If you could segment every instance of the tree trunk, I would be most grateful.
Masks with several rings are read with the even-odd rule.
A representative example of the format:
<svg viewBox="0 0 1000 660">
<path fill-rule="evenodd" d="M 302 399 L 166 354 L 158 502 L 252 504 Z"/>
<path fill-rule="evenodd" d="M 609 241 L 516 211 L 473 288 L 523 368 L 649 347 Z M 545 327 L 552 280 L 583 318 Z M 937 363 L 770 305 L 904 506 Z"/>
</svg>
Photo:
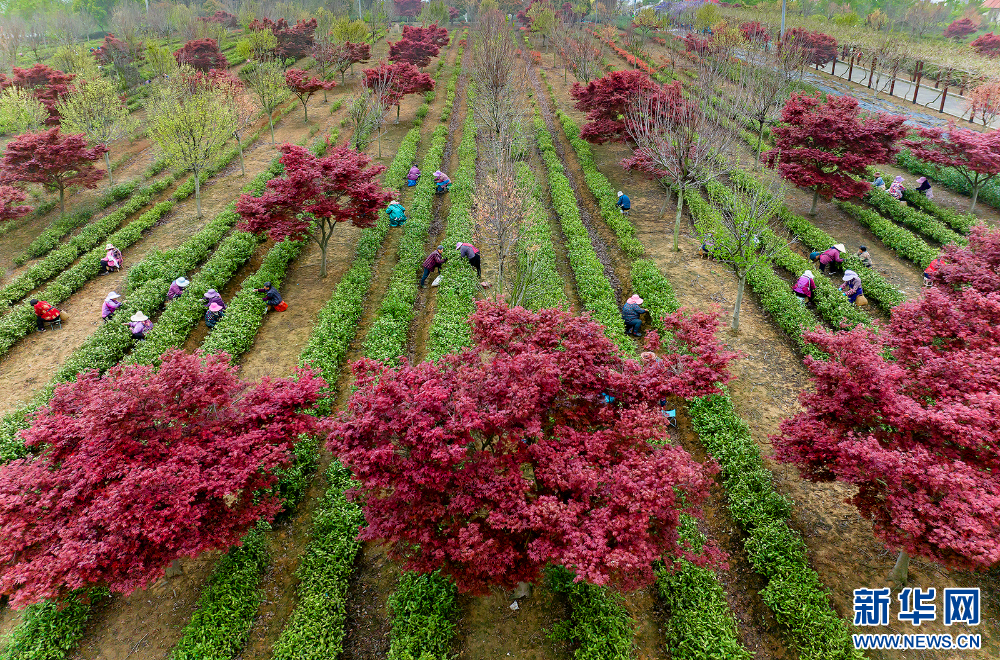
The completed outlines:
<svg viewBox="0 0 1000 660">
<path fill-rule="evenodd" d="M 321 250 L 320 278 L 325 278 L 327 275 L 327 252 L 328 242 L 331 236 L 331 232 L 324 229 L 323 234 L 318 242 Z"/>
<path fill-rule="evenodd" d="M 194 171 L 195 193 L 196 201 L 196 217 L 200 218 L 203 216 L 201 208 L 200 199 L 200 177 L 199 168 L 195 168 Z"/>
<path fill-rule="evenodd" d="M 906 584 L 908 577 L 908 563 L 909 559 L 908 554 L 904 551 L 900 551 L 895 564 L 889 576 L 889 580 L 892 584 L 894 589 L 900 588 Z"/>
<path fill-rule="evenodd" d="M 731 328 L 735 331 L 739 329 L 739 319 L 740 311 L 744 289 L 745 287 L 746 275 L 739 278 L 736 300 L 731 324 Z"/>
<path fill-rule="evenodd" d="M 305 100 L 300 99 L 302 102 L 303 107 L 304 111 L 304 123 L 308 123 L 308 114 L 307 99 Z"/>
<path fill-rule="evenodd" d="M 243 148 L 241 140 L 238 131 L 233 133 L 237 140 L 240 158 L 241 170 L 241 176 L 245 177 L 245 166 Z"/>
<path fill-rule="evenodd" d="M 104 152 L 104 158 L 108 174 L 109 180 L 109 188 L 114 186 L 112 170 L 109 156 L 109 152 Z"/>
<path fill-rule="evenodd" d="M 756 149 L 756 153 L 755 170 L 760 170 L 761 164 L 762 139 L 764 128 L 764 124 L 765 123 L 761 122 L 759 131 L 758 136 L 758 141 Z"/>
<path fill-rule="evenodd" d="M 395 123 L 398 124 L 400 120 L 400 105 L 402 104 L 397 104 L 397 115 Z"/>
<path fill-rule="evenodd" d="M 269 113 L 268 117 L 271 135 L 271 144 L 274 145 L 275 143 L 275 139 L 273 121 L 273 108 Z"/>
<path fill-rule="evenodd" d="M 980 186 L 978 185 L 973 186 L 971 206 L 970 207 L 970 213 L 974 213 L 977 202 Z"/>
<path fill-rule="evenodd" d="M 59 186 L 59 191 L 60 215 L 62 218 L 65 214 L 64 197 L 65 190 L 64 186 Z"/>
<path fill-rule="evenodd" d="M 679 251 L 679 236 L 682 218 L 684 186 L 682 184 L 679 189 L 678 194 L 678 199 L 673 236 L 673 246 L 675 251 Z"/>
<path fill-rule="evenodd" d="M 816 213 L 816 208 L 819 195 L 818 186 L 814 191 L 811 208 L 808 215 L 814 216 Z"/>
</svg>

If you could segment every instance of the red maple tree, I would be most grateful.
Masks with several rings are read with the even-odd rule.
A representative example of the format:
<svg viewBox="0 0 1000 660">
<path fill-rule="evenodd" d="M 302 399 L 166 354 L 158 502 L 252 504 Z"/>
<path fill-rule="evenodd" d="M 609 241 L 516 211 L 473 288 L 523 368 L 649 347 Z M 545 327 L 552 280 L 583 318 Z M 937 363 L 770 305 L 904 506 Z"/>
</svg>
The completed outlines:
<svg viewBox="0 0 1000 660">
<path fill-rule="evenodd" d="M 710 39 L 701 37 L 692 33 L 688 33 L 682 38 L 685 45 L 685 51 L 703 56 L 707 55 L 711 50 L 712 44 Z"/>
<path fill-rule="evenodd" d="M 394 0 L 395 14 L 401 17 L 416 17 L 422 10 L 422 0 Z"/>
<path fill-rule="evenodd" d="M 434 89 L 435 82 L 428 73 L 422 73 L 412 64 L 405 62 L 398 62 L 391 64 L 381 61 L 376 69 L 364 69 L 365 79 L 365 86 L 370 89 L 377 89 L 388 90 L 383 100 L 386 106 L 397 105 L 397 124 L 399 120 L 401 100 L 404 96 L 415 93 L 423 93 Z"/>
<path fill-rule="evenodd" d="M 601 144 L 607 141 L 619 141 L 625 138 L 625 126 L 624 117 L 628 108 L 638 99 L 654 91 L 658 87 L 647 74 L 640 71 L 614 71 L 596 80 L 591 81 L 584 86 L 579 83 L 574 83 L 571 92 L 572 98 L 576 100 L 575 108 L 587 113 L 587 123 L 582 126 L 579 136 L 593 143 Z"/>
<path fill-rule="evenodd" d="M 318 23 L 315 18 L 299 20 L 293 27 L 283 18 L 276 21 L 266 18 L 255 19 L 248 24 L 247 31 L 259 31 L 270 30 L 277 40 L 277 44 L 272 55 L 283 61 L 289 59 L 297 60 L 308 55 L 314 44 L 314 33 Z"/>
<path fill-rule="evenodd" d="M 404 25 L 402 29 L 402 38 L 412 41 L 420 41 L 434 44 L 440 48 L 446 47 L 449 42 L 449 37 L 447 29 L 443 27 L 439 27 L 436 22 L 426 27 L 418 26 Z"/>
<path fill-rule="evenodd" d="M 448 7 L 449 17 L 449 22 L 453 22 L 457 17 L 461 15 L 461 11 L 455 7 Z"/>
<path fill-rule="evenodd" d="M 811 96 L 795 93 L 782 109 L 781 125 L 774 129 L 776 147 L 763 155 L 770 168 L 777 164 L 780 174 L 796 185 L 814 190 L 811 214 L 815 213 L 818 197 L 844 199 L 864 195 L 872 186 L 866 180 L 868 166 L 878 162 L 887 162 L 899 152 L 897 141 L 905 136 L 909 130 L 904 124 L 906 117 L 901 115 L 869 114 L 862 116 L 857 99 L 852 97 L 828 95 L 823 102 L 818 95 Z"/>
<path fill-rule="evenodd" d="M 333 69 L 341 75 L 343 85 L 344 81 L 345 72 L 356 63 L 364 63 L 368 61 L 371 55 L 370 45 L 365 43 L 357 43 L 345 42 L 333 48 L 331 56 Z"/>
<path fill-rule="evenodd" d="M 512 586 L 520 581 L 534 582 L 546 563 L 564 564 L 589 582 L 631 589 L 652 583 L 654 560 L 686 554 L 676 538 L 679 513 L 694 513 L 707 496 L 716 465 L 697 463 L 680 445 L 663 443 L 668 423 L 659 406 L 661 399 L 688 398 L 717 391 L 717 384 L 730 380 L 726 368 L 733 356 L 715 338 L 719 318 L 708 313 L 674 314 L 663 319 L 672 337 L 659 361 L 643 364 L 622 357 L 597 322 L 556 309 L 530 311 L 481 300 L 471 320 L 473 346 L 435 361 L 392 368 L 366 358 L 353 364 L 357 389 L 330 436 L 327 446 L 350 468 L 361 485 L 353 494 L 363 503 L 366 521 L 360 539 L 388 541 L 391 555 L 412 570 L 427 572 L 440 569 L 454 578 L 460 590 L 481 593 L 491 585 Z M 651 332 L 651 349 L 659 348 L 659 339 Z"/>
<path fill-rule="evenodd" d="M 272 488 L 277 480 L 276 470 L 290 464 L 290 448 L 299 435 L 318 432 L 320 421 L 300 411 L 314 405 L 325 382 L 308 371 L 299 371 L 294 379 L 265 379 L 257 384 L 240 381 L 227 355 L 191 355 L 177 349 L 163 356 L 162 366 L 116 366 L 103 377 L 92 371 L 60 387 L 21 436 L 36 455 L 0 466 L 0 592 L 11 595 L 11 604 L 18 607 L 99 583 L 126 595 L 158 579 L 173 560 L 233 545 L 261 518 L 270 519 L 280 510 L 281 498 Z"/>
<path fill-rule="evenodd" d="M 799 466 L 804 477 L 816 481 L 842 481 L 858 487 L 850 502 L 873 523 L 875 535 L 890 548 L 903 551 L 896 581 L 905 581 L 905 555 L 918 555 L 956 569 L 983 569 L 1000 563 L 1000 402 L 995 385 L 1000 377 L 1000 308 L 996 303 L 1000 288 L 997 268 L 1000 263 L 1000 232 L 978 225 L 970 234 L 968 247 L 946 246 L 934 286 L 923 296 L 893 308 L 891 321 L 876 331 L 861 324 L 851 331 L 807 333 L 806 338 L 830 356 L 828 361 L 805 358 L 816 391 L 808 390 L 799 398 L 805 410 L 782 423 L 780 435 L 774 438 L 778 459 Z"/>
<path fill-rule="evenodd" d="M 768 28 L 758 21 L 749 21 L 740 24 L 739 28 L 741 33 L 745 39 L 758 45 L 762 45 L 768 43 L 771 37 Z"/>
<path fill-rule="evenodd" d="M 304 110 L 304 121 L 308 122 L 308 109 L 307 104 L 312 95 L 321 90 L 328 90 L 334 88 L 336 85 L 335 81 L 324 81 L 317 77 L 311 77 L 304 71 L 292 68 L 286 71 L 285 76 L 285 83 L 300 101 Z"/>
<path fill-rule="evenodd" d="M 325 157 L 318 157 L 303 147 L 285 144 L 278 147 L 282 154 L 280 161 L 284 166 L 284 176 L 269 180 L 262 196 L 243 194 L 238 200 L 236 209 L 242 219 L 240 227 L 246 231 L 265 232 L 274 240 L 310 238 L 318 243 L 322 253 L 320 277 L 326 277 L 327 247 L 333 230 L 338 223 L 347 222 L 358 228 L 373 226 L 380 212 L 392 198 L 392 193 L 381 186 L 378 177 L 387 167 L 371 163 L 373 158 L 346 147 L 331 148 Z"/>
<path fill-rule="evenodd" d="M 990 32 L 979 37 L 971 42 L 970 46 L 978 54 L 986 57 L 993 58 L 1000 56 L 1000 36 Z"/>
<path fill-rule="evenodd" d="M 409 63 L 419 68 L 426 67 L 430 62 L 432 57 L 436 57 L 441 49 L 433 43 L 421 41 L 411 41 L 405 38 L 389 44 L 389 60 L 395 62 L 404 62 Z"/>
<path fill-rule="evenodd" d="M 201 22 L 217 23 L 229 28 L 235 28 L 239 27 L 239 20 L 237 16 L 228 12 L 220 10 L 216 10 L 214 14 L 210 16 L 198 17 Z"/>
<path fill-rule="evenodd" d="M 179 65 L 187 64 L 197 70 L 205 72 L 213 69 L 224 70 L 228 69 L 228 62 L 226 58 L 221 52 L 215 39 L 206 38 L 188 41 L 183 47 L 174 52 L 174 57 Z"/>
<path fill-rule="evenodd" d="M 0 222 L 4 222 L 21 217 L 32 211 L 32 207 L 20 204 L 26 200 L 26 196 L 24 192 L 12 186 L 6 185 L 0 185 Z"/>
<path fill-rule="evenodd" d="M 93 54 L 98 63 L 104 66 L 115 65 L 123 61 L 134 63 L 141 62 L 144 58 L 142 54 L 143 50 L 143 43 L 139 42 L 133 47 L 131 47 L 123 41 L 117 38 L 112 32 L 106 35 L 102 45 L 93 51 Z"/>
<path fill-rule="evenodd" d="M 939 128 L 924 128 L 919 130 L 919 138 L 906 140 L 902 143 L 919 159 L 947 167 L 951 167 L 966 180 L 972 192 L 970 212 L 975 211 L 978 195 L 983 186 L 1000 174 L 1000 133 L 995 131 L 983 132 L 958 128 L 952 121 L 946 130 Z"/>
<path fill-rule="evenodd" d="M 71 84 L 76 74 L 68 74 L 44 64 L 38 63 L 28 69 L 14 67 L 10 78 L 0 73 L 0 89 L 14 86 L 29 92 L 44 105 L 49 114 L 48 124 L 57 124 L 60 116 L 56 105 L 68 94 L 75 90 Z"/>
<path fill-rule="evenodd" d="M 785 43 L 789 43 L 804 50 L 807 55 L 806 64 L 823 65 L 836 59 L 837 55 L 837 41 L 833 36 L 796 27 L 786 31 Z"/>
<path fill-rule="evenodd" d="M 964 17 L 954 21 L 946 27 L 943 33 L 944 37 L 958 40 L 976 32 L 980 27 L 969 18 Z"/>
<path fill-rule="evenodd" d="M 38 133 L 28 133 L 17 136 L 7 144 L 5 152 L 0 162 L 0 180 L 41 184 L 49 190 L 58 191 L 61 213 L 65 213 L 64 202 L 65 190 L 73 185 L 93 189 L 107 173 L 94 166 L 94 162 L 108 151 L 108 147 L 99 144 L 89 148 L 84 134 L 70 135 L 61 134 L 58 126 Z"/>
</svg>

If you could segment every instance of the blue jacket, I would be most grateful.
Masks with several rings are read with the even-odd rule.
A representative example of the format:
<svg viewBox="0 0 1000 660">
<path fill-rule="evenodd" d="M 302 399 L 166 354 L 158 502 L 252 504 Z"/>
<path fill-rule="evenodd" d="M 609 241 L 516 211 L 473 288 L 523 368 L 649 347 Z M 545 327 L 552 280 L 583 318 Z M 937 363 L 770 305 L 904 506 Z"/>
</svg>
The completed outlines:
<svg viewBox="0 0 1000 660">
<path fill-rule="evenodd" d="M 626 303 L 622 308 L 622 316 L 624 321 L 634 321 L 638 319 L 640 315 L 647 312 L 647 311 L 637 304 L 633 303 Z"/>
<path fill-rule="evenodd" d="M 625 210 L 629 210 L 631 205 L 629 197 L 624 194 L 619 197 L 616 205 L 621 208 Z"/>
</svg>

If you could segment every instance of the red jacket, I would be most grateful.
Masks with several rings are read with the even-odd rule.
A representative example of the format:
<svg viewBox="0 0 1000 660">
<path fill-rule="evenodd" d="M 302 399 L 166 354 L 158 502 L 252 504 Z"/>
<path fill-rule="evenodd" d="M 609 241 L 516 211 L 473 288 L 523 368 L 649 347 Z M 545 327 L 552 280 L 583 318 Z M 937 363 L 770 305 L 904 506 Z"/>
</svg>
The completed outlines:
<svg viewBox="0 0 1000 660">
<path fill-rule="evenodd" d="M 61 312 L 56 308 L 50 304 L 44 301 L 38 301 L 33 307 L 36 315 L 47 321 L 53 320 L 59 317 Z"/>
<path fill-rule="evenodd" d="M 443 264 L 445 260 L 441 254 L 436 249 L 426 258 L 422 265 L 425 269 L 431 270 Z"/>
</svg>

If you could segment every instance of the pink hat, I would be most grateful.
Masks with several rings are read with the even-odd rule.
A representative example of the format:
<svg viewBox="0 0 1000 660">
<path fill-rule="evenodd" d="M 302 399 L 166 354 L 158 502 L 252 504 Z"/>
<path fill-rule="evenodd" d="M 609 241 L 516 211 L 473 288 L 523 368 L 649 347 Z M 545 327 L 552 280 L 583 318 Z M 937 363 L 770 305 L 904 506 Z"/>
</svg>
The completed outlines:
<svg viewBox="0 0 1000 660">
<path fill-rule="evenodd" d="M 213 302 L 208 307 L 209 311 L 216 312 L 221 311 L 223 308 L 217 303 Z"/>
<path fill-rule="evenodd" d="M 633 304 L 642 304 L 643 300 L 638 294 L 634 294 L 629 298 L 627 299 L 626 303 Z"/>
</svg>

